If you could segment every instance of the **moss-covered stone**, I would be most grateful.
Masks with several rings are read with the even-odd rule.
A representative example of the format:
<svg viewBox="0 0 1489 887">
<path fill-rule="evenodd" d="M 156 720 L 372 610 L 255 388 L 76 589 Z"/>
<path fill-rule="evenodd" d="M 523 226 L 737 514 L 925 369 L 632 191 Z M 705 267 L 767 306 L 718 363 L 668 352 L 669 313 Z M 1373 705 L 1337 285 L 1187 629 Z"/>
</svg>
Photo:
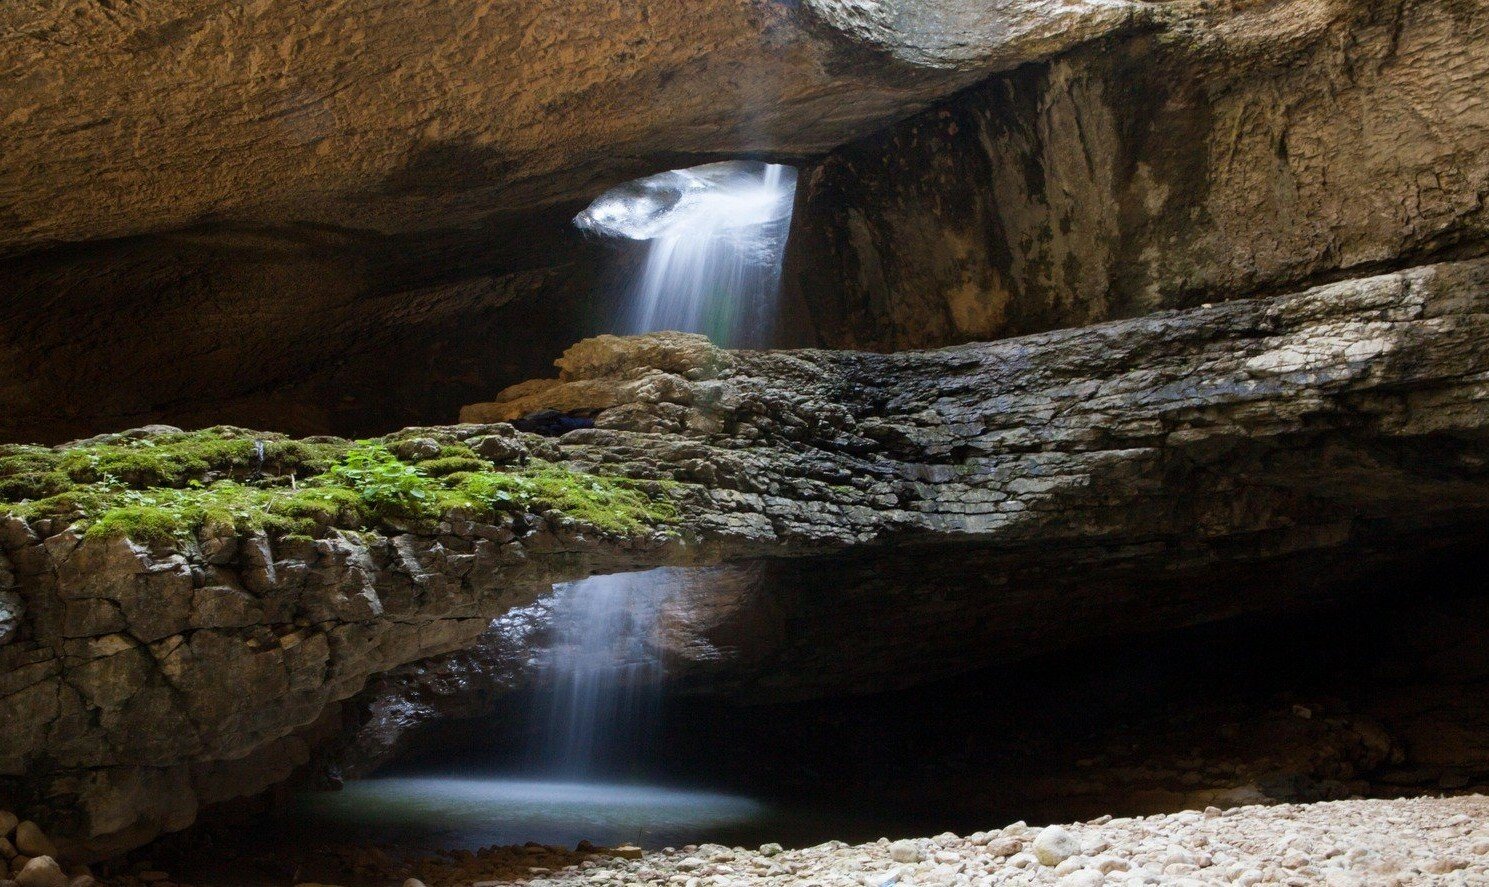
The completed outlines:
<svg viewBox="0 0 1489 887">
<path fill-rule="evenodd" d="M 555 511 L 606 532 L 631 533 L 672 522 L 677 515 L 662 486 L 588 474 L 544 462 L 508 470 L 498 468 L 461 443 L 442 444 L 430 457 L 414 463 L 403 461 L 382 442 L 300 441 L 224 427 L 195 432 L 169 432 L 139 436 L 113 435 L 65 448 L 8 446 L 0 449 L 0 512 L 73 521 L 91 536 L 125 536 L 145 543 L 165 543 L 194 534 L 265 531 L 277 536 L 318 537 L 333 529 L 358 530 L 435 524 L 453 510 L 491 520 L 504 511 Z"/>
</svg>

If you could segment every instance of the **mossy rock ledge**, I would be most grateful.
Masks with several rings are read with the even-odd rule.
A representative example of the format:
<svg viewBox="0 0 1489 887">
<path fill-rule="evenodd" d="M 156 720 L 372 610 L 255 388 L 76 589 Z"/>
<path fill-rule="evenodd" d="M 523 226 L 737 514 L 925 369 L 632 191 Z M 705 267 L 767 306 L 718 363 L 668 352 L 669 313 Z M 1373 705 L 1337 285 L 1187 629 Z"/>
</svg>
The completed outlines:
<svg viewBox="0 0 1489 887">
<path fill-rule="evenodd" d="M 1427 537 L 1442 545 L 1474 535 L 1489 513 L 1489 262 L 1480 259 L 1349 280 L 1265 300 L 1238 301 L 990 343 L 894 354 L 819 351 L 725 352 L 684 334 L 585 340 L 559 360 L 559 379 L 522 385 L 464 411 L 462 425 L 410 429 L 373 441 L 300 439 L 230 427 L 188 432 L 157 426 L 53 448 L 5 446 L 0 456 L 0 759 L 0 804 L 38 820 L 77 857 L 105 855 L 190 824 L 199 808 L 281 782 L 335 725 L 339 705 L 380 672 L 469 646 L 499 616 L 561 582 L 598 572 L 767 559 L 838 577 L 811 587 L 846 635 L 894 632 L 894 625 L 854 625 L 856 607 L 832 603 L 883 596 L 905 620 L 933 617 L 944 589 L 957 592 L 964 664 L 997 653 L 991 627 L 1056 645 L 1084 632 L 1146 631 L 1155 611 L 1187 623 L 1277 604 L 1273 595 L 1238 596 L 1228 576 L 1302 558 L 1368 570 L 1372 551 Z M 1293 598 L 1319 589 L 1302 583 L 1285 589 Z"/>
</svg>

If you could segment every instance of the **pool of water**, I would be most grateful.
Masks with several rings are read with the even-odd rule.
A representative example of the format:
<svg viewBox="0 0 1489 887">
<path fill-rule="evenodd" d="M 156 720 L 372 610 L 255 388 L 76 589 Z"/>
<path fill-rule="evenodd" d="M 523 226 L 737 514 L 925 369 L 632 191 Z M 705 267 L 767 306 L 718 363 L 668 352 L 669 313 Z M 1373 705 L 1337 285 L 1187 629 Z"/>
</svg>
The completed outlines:
<svg viewBox="0 0 1489 887">
<path fill-rule="evenodd" d="M 605 846 L 632 843 L 651 848 L 741 837 L 767 831 L 780 814 L 764 803 L 740 796 L 665 786 L 446 776 L 398 776 L 350 782 L 341 791 L 308 793 L 297 798 L 295 820 L 320 836 L 392 842 L 408 846 L 466 848 L 534 842 L 571 847 L 583 839 Z"/>
</svg>

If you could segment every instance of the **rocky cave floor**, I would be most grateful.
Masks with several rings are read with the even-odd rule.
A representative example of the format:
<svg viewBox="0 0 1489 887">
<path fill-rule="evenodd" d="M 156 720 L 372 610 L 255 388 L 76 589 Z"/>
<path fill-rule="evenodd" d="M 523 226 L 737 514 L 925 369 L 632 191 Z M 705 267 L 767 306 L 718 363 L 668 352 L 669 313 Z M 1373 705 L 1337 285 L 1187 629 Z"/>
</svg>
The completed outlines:
<svg viewBox="0 0 1489 887">
<path fill-rule="evenodd" d="M 1036 829 L 1022 822 L 961 837 L 948 832 L 931 838 L 878 841 L 854 846 L 835 841 L 790 852 L 770 843 L 754 851 L 713 845 L 691 846 L 630 859 L 599 856 L 578 861 L 550 855 L 541 848 L 521 848 L 479 856 L 466 855 L 417 869 L 435 887 L 488 879 L 537 885 L 628 884 L 732 885 L 737 884 L 861 885 L 928 884 L 1096 884 L 1379 885 L 1421 883 L 1482 884 L 1489 880 L 1489 798 L 1477 795 L 1457 798 L 1330 802 L 1310 805 L 1254 806 L 1116 819 L 1104 816 L 1087 822 Z"/>
<path fill-rule="evenodd" d="M 1022 822 L 961 836 L 948 832 L 934 837 L 876 841 L 855 845 L 834 841 L 791 851 L 772 843 L 751 849 L 714 844 L 692 845 L 643 854 L 635 848 L 583 851 L 537 845 L 463 850 L 404 862 L 372 846 L 319 851 L 318 877 L 335 873 L 360 883 L 394 883 L 409 878 L 432 887 L 521 884 L 537 887 L 568 885 L 674 885 L 696 887 L 753 884 L 890 887 L 894 885 L 1059 884 L 1075 887 L 1103 884 L 1231 885 L 1326 885 L 1489 884 L 1489 796 L 1478 795 L 1245 806 L 1117 818 L 1102 816 L 1088 821 L 1037 828 Z M 169 886 L 169 876 L 138 859 L 133 872 L 107 879 L 107 884 Z M 206 883 L 264 883 L 266 879 L 226 868 Z"/>
</svg>

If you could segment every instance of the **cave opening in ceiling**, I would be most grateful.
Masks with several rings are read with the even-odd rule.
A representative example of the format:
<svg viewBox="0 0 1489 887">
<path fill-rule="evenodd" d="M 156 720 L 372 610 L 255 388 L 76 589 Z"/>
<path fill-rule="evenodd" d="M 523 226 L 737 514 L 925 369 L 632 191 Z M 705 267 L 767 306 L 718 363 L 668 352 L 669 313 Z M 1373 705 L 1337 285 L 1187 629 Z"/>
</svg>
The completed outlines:
<svg viewBox="0 0 1489 887">
<path fill-rule="evenodd" d="M 792 166 L 736 159 L 670 171 L 625 183 L 602 194 L 573 220 L 580 229 L 596 236 L 643 246 L 639 269 L 626 276 L 618 332 L 634 333 L 673 330 L 706 334 L 718 344 L 733 347 L 766 347 L 774 344 L 783 259 L 791 221 L 797 174 Z"/>
</svg>

